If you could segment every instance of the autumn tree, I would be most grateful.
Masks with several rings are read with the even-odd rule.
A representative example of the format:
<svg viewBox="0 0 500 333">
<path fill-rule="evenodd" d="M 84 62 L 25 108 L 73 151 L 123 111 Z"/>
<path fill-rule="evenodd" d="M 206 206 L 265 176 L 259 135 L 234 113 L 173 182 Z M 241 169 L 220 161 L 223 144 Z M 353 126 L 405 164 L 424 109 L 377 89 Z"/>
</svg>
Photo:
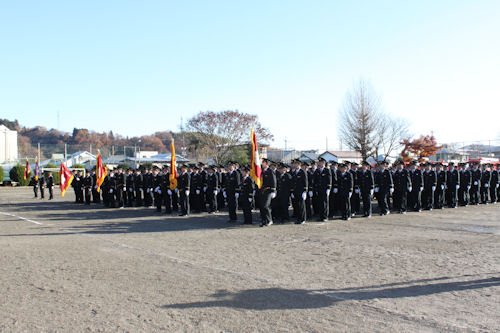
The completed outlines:
<svg viewBox="0 0 500 333">
<path fill-rule="evenodd" d="M 401 143 L 404 147 L 401 153 L 402 158 L 406 162 L 411 161 L 410 153 L 417 157 L 418 161 L 423 161 L 425 157 L 428 157 L 434 155 L 442 147 L 437 145 L 436 138 L 432 135 L 427 135 L 425 136 L 421 135 L 420 137 L 411 141 L 408 139 L 403 140 Z"/>
<path fill-rule="evenodd" d="M 196 144 L 196 150 L 203 150 L 204 154 L 213 158 L 216 163 L 222 163 L 231 153 L 234 146 L 245 143 L 248 143 L 250 134 L 251 127 L 255 125 L 255 131 L 260 144 L 261 143 L 272 141 L 273 136 L 268 129 L 263 127 L 258 120 L 257 115 L 242 113 L 236 110 L 228 110 L 218 112 L 208 111 L 200 112 L 187 121 L 187 130 L 191 136 L 191 141 Z"/>
</svg>

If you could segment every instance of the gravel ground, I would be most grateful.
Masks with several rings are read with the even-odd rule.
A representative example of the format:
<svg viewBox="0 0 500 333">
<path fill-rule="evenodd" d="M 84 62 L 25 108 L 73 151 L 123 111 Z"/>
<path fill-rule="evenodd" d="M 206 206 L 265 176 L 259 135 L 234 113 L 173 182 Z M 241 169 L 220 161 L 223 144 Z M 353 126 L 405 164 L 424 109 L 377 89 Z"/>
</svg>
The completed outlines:
<svg viewBox="0 0 500 333">
<path fill-rule="evenodd" d="M 110 209 L 75 204 L 72 190 L 62 199 L 58 192 L 54 201 L 33 199 L 31 188 L 0 188 L 0 332 L 83 332 L 159 331 L 310 332 L 354 331 L 362 332 L 413 331 L 444 331 L 473 332 L 500 331 L 500 204 L 401 215 L 375 216 L 371 219 L 355 218 L 348 222 L 337 220 L 324 223 L 312 222 L 302 225 L 287 224 L 268 227 L 229 225 L 225 214 L 183 217 L 160 215 L 153 209 L 140 208 Z"/>
</svg>

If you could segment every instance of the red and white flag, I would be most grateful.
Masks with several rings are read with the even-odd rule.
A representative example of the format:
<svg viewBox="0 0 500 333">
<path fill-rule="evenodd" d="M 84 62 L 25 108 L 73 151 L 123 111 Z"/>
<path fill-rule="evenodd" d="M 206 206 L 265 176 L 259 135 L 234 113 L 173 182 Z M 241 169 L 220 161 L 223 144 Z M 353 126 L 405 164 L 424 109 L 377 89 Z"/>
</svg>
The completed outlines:
<svg viewBox="0 0 500 333">
<path fill-rule="evenodd" d="M 71 184 L 74 178 L 72 173 L 68 170 L 64 164 L 65 163 L 61 163 L 60 174 L 60 179 L 61 195 L 63 198 L 67 190 Z"/>
<path fill-rule="evenodd" d="M 262 173 L 260 155 L 259 157 L 257 141 L 254 129 L 254 127 L 252 127 L 251 134 L 251 166 L 250 175 L 259 189 L 260 189 L 262 185 L 262 181 L 261 177 Z"/>
</svg>

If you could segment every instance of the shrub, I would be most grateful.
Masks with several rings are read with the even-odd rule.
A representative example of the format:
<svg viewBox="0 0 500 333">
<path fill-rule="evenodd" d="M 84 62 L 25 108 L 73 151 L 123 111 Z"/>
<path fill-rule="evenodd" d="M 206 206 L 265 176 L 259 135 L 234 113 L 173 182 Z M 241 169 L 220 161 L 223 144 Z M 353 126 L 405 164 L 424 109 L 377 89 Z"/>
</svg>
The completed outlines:
<svg viewBox="0 0 500 333">
<path fill-rule="evenodd" d="M 11 181 L 16 182 L 21 186 L 25 186 L 29 184 L 30 180 L 32 174 L 30 174 L 28 179 L 24 180 L 24 170 L 25 166 L 18 163 L 10 170 L 9 174 Z"/>
<path fill-rule="evenodd" d="M 54 182 L 54 185 L 59 184 L 60 184 L 60 172 L 54 172 L 53 170 L 52 174 Z M 61 167 L 49 162 L 45 167 L 48 168 L 55 168 L 59 169 Z M 48 171 L 46 171 L 44 172 L 45 182 L 46 182 L 48 178 Z"/>
<path fill-rule="evenodd" d="M 4 176 L 4 171 L 3 167 L 0 166 L 0 183 L 3 182 Z"/>
</svg>

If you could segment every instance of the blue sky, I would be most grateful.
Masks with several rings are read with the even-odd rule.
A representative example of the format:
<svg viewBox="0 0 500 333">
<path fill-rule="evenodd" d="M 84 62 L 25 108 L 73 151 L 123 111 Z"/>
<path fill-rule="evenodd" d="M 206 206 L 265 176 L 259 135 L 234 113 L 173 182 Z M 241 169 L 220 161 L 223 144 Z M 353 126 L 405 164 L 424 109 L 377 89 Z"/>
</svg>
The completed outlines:
<svg viewBox="0 0 500 333">
<path fill-rule="evenodd" d="M 200 111 L 232 109 L 259 115 L 261 122 L 275 133 L 274 146 L 283 146 L 286 137 L 289 147 L 324 149 L 327 136 L 330 149 L 337 148 L 337 117 L 345 94 L 359 78 L 367 79 L 382 98 L 384 110 L 396 116 L 408 119 L 414 135 L 433 133 L 440 142 L 495 139 L 500 131 L 500 1 L 323 1 L 317 0 L 289 1 L 118 1 L 5 1 L 0 3 L 0 118 L 19 119 L 23 125 L 57 128 L 57 112 L 60 111 L 60 130 L 71 131 L 73 127 L 110 131 L 130 136 L 148 134 L 159 130 L 178 130 L 181 118 L 185 120 Z"/>
</svg>

